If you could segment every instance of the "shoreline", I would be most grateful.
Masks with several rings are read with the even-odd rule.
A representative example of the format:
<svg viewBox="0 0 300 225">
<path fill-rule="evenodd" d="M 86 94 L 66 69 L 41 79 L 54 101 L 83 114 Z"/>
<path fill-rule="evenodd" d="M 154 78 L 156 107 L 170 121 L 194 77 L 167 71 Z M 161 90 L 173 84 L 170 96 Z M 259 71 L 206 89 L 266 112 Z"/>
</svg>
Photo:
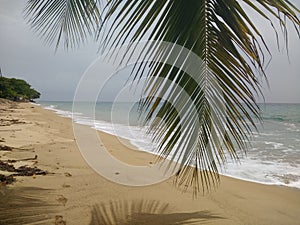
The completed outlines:
<svg viewBox="0 0 300 225">
<path fill-rule="evenodd" d="M 133 187 L 116 184 L 103 178 L 90 168 L 81 156 L 74 139 L 71 119 L 62 117 L 49 110 L 27 103 L 17 103 L 17 107 L 6 108 L 0 114 L 2 121 L 17 120 L 25 123 L 12 124 L 8 126 L 0 126 L 0 132 L 3 145 L 11 146 L 13 150 L 4 154 L 0 151 L 0 160 L 8 158 L 20 159 L 29 158 L 37 155 L 35 166 L 51 173 L 50 174 L 22 177 L 17 177 L 17 182 L 0 188 L 0 222 L 6 219 L 4 224 L 11 224 L 22 216 L 18 210 L 22 207 L 24 212 L 31 216 L 31 220 L 42 221 L 46 224 L 53 224 L 60 221 L 64 221 L 68 224 L 169 224 L 195 222 L 195 224 L 277 224 L 296 224 L 300 219 L 300 190 L 296 188 L 274 185 L 268 185 L 222 176 L 220 186 L 214 191 L 193 200 L 191 192 L 183 193 L 174 187 L 171 179 L 145 187 Z M 108 149 L 117 157 L 133 164 L 148 164 L 153 157 L 148 153 L 127 149 L 119 142 L 115 136 L 100 132 L 101 138 Z M 34 208 L 29 202 L 39 202 Z M 27 195 L 27 200 L 24 199 L 23 193 Z M 26 200 L 29 205 L 24 206 Z M 6 199 L 5 196 L 14 196 Z"/>
<path fill-rule="evenodd" d="M 264 168 L 265 162 L 261 161 L 256 162 L 252 160 L 249 157 L 243 158 L 243 155 L 241 159 L 243 165 L 242 168 L 238 162 L 234 162 L 229 160 L 228 164 L 223 167 L 220 171 L 221 175 L 241 180 L 267 185 L 276 185 L 289 187 L 296 188 L 300 189 L 299 176 L 297 172 L 293 167 L 285 165 L 279 164 L 278 166 L 275 161 L 266 162 L 273 165 L 273 167 L 277 165 L 277 168 L 273 168 L 269 166 L 265 167 Z M 151 154 L 157 155 L 157 154 L 148 150 L 143 150 L 143 146 L 148 149 L 148 145 L 139 144 L 135 143 L 135 139 L 126 135 L 126 133 L 118 134 L 121 139 L 128 138 L 127 140 L 130 142 L 130 146 L 134 146 L 134 149 Z M 54 112 L 60 116 L 70 118 L 71 113 L 69 110 L 65 111 L 55 107 L 55 105 L 44 105 L 46 110 L 50 110 Z M 76 124 L 80 124 L 87 125 L 92 128 L 92 120 L 88 122 L 84 121 L 87 119 L 85 118 L 82 121 L 80 117 L 75 116 Z M 105 128 L 105 121 L 104 123 L 104 128 L 93 128 L 93 129 L 112 135 L 116 135 L 111 132 L 111 128 Z M 263 173 L 250 168 L 256 167 L 261 164 Z M 134 134 L 139 138 L 140 138 L 138 134 Z M 101 121 L 96 122 L 101 124 Z M 51 102 L 54 104 L 57 102 Z M 48 104 L 51 104 L 49 101 Z"/>
</svg>

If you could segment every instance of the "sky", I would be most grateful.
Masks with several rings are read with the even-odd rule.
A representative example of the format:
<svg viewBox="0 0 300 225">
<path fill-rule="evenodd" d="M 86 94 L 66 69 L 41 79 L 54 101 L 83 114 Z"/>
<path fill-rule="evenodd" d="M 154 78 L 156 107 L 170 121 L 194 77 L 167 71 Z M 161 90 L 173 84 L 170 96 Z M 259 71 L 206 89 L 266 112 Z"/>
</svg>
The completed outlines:
<svg viewBox="0 0 300 225">
<path fill-rule="evenodd" d="M 59 49 L 56 53 L 54 46 L 45 45 L 42 39 L 30 29 L 24 18 L 23 8 L 25 8 L 26 0 L 0 0 L 0 65 L 3 75 L 7 77 L 14 77 L 24 79 L 42 94 L 40 100 L 49 100 L 54 101 L 61 100 L 67 101 L 72 100 L 78 83 L 84 72 L 89 66 L 99 55 L 97 52 L 99 44 L 91 40 L 77 49 L 69 50 Z M 274 32 L 267 22 L 253 18 L 254 22 L 262 31 L 262 33 L 272 53 L 272 59 L 266 70 L 270 88 L 262 78 L 263 91 L 266 102 L 300 103 L 300 39 L 290 25 L 289 34 L 289 55 L 287 55 L 282 38 L 280 49 L 278 49 Z M 117 76 L 120 84 L 126 80 L 129 70 L 124 70 L 122 75 Z M 112 93 L 114 88 L 118 91 L 119 85 L 111 85 L 109 89 Z M 109 90 L 105 97 L 107 101 L 111 100 Z M 293 0 L 299 8 L 300 6 L 299 1 Z M 262 99 L 257 100 L 262 102 Z"/>
</svg>

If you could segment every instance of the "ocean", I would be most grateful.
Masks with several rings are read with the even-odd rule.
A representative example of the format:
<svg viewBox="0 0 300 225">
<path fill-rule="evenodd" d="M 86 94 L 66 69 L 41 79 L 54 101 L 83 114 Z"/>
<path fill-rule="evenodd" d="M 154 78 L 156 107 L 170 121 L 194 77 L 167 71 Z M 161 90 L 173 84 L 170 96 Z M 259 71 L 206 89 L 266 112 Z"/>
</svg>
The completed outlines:
<svg viewBox="0 0 300 225">
<path fill-rule="evenodd" d="M 263 122 L 257 124 L 258 132 L 254 132 L 251 141 L 251 145 L 246 155 L 242 156 L 238 162 L 228 161 L 220 171 L 224 175 L 254 182 L 272 185 L 279 185 L 300 188 L 300 104 L 260 104 Z M 90 115 L 88 108 L 93 107 L 92 103 L 83 102 L 76 105 L 76 112 L 72 112 L 72 102 L 67 102 L 41 101 L 37 103 L 46 109 L 53 110 L 61 116 L 73 118 L 74 122 L 91 126 L 93 128 L 128 139 L 134 145 L 142 151 L 151 152 L 155 152 L 155 148 L 149 136 L 145 134 L 142 120 L 139 116 L 137 104 L 121 102 L 117 103 L 107 102 L 98 102 L 95 107 L 95 111 L 94 115 Z"/>
</svg>

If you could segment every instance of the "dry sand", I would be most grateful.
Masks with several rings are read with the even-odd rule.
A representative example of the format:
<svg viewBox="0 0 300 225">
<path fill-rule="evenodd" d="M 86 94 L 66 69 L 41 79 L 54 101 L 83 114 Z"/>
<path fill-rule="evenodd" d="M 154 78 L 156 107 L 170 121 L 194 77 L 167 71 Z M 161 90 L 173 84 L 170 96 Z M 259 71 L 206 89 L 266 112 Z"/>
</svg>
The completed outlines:
<svg viewBox="0 0 300 225">
<path fill-rule="evenodd" d="M 193 199 L 191 192 L 183 193 L 174 187 L 172 179 L 151 186 L 135 187 L 120 185 L 107 180 L 99 175 L 90 168 L 82 157 L 75 141 L 70 119 L 60 117 L 53 112 L 27 103 L 10 104 L 5 101 L 0 101 L 0 145 L 13 147 L 12 151 L 0 151 L 0 160 L 33 158 L 37 154 L 37 159 L 21 161 L 20 165 L 27 164 L 49 172 L 46 176 L 38 175 L 23 177 L 16 177 L 16 183 L 0 187 L 0 224 L 48 224 L 89 225 L 98 224 L 109 225 L 113 224 L 130 225 L 145 225 L 201 224 L 258 225 L 293 225 L 300 224 L 300 189 L 263 185 L 225 177 L 221 177 L 221 184 L 218 189 L 197 199 Z M 116 137 L 100 132 L 101 138 L 105 147 L 117 158 L 134 165 L 145 165 L 153 163 L 154 157 L 150 154 L 129 149 L 119 142 Z M 1 170 L 0 174 L 5 174 Z"/>
</svg>

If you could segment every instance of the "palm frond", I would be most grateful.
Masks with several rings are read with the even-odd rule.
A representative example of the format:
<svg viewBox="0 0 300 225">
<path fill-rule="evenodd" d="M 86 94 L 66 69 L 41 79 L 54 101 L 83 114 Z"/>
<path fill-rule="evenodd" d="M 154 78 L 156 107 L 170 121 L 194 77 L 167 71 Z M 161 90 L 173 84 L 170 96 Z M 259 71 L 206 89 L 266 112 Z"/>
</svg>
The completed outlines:
<svg viewBox="0 0 300 225">
<path fill-rule="evenodd" d="M 25 10 L 25 18 L 27 18 L 33 29 L 40 34 L 44 38 L 46 43 L 49 44 L 56 42 L 56 47 L 57 49 L 60 42 L 63 41 L 65 48 L 73 48 L 86 40 L 89 35 L 94 35 L 100 24 L 101 18 L 98 0 L 47 0 L 43 1 L 37 0 L 28 0 Z"/>
<path fill-rule="evenodd" d="M 149 49 L 145 47 L 144 62 L 153 61 L 142 66 L 135 66 L 134 79 L 141 79 L 146 66 L 150 67 L 143 99 L 140 104 L 142 109 L 148 112 L 147 121 L 150 126 L 154 141 L 158 142 L 159 152 L 164 157 L 172 155 L 171 159 L 181 159 L 181 164 L 178 169 L 176 183 L 188 187 L 192 186 L 195 193 L 199 191 L 202 182 L 202 188 L 216 186 L 219 180 L 219 169 L 227 160 L 228 156 L 233 159 L 239 159 L 238 149 L 247 150 L 247 141 L 252 131 L 255 127 L 255 120 L 259 118 L 259 108 L 255 101 L 256 94 L 261 94 L 258 74 L 264 74 L 264 49 L 268 50 L 263 38 L 260 33 L 237 0 L 211 0 L 201 1 L 197 0 L 151 1 L 127 1 L 113 0 L 108 2 L 109 8 L 105 20 L 111 20 L 112 26 L 110 30 L 102 40 L 103 47 L 112 49 L 126 42 L 133 43 L 146 39 L 177 44 L 191 51 L 184 54 L 174 47 L 156 44 Z M 283 27 L 287 26 L 281 16 L 286 16 L 297 28 L 299 20 L 294 12 L 299 10 L 288 1 L 260 1 L 254 2 L 245 0 L 244 2 L 253 8 L 261 17 L 271 22 L 274 17 L 278 19 Z M 192 76 L 187 71 L 194 66 L 188 58 L 195 53 L 204 63 L 193 69 L 197 76 Z M 170 66 L 170 58 L 176 59 Z M 159 122 L 153 118 L 160 118 Z M 271 15 L 266 14 L 267 10 Z"/>
</svg>

